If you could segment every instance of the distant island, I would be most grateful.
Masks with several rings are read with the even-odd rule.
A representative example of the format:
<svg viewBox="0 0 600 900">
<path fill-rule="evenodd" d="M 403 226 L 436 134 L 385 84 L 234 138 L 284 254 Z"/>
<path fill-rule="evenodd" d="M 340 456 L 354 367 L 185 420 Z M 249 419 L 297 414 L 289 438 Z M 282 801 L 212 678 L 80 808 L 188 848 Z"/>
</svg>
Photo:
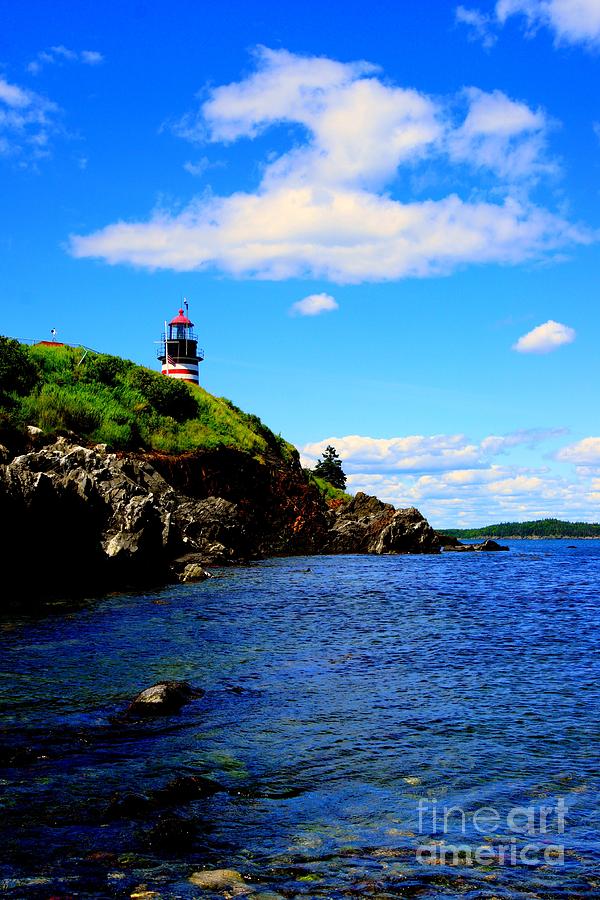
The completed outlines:
<svg viewBox="0 0 600 900">
<path fill-rule="evenodd" d="M 524 522 L 507 522 L 478 528 L 462 529 L 458 528 L 450 529 L 438 529 L 438 533 L 458 538 L 538 538 L 600 538 L 600 523 L 571 522 L 550 518 Z"/>
</svg>

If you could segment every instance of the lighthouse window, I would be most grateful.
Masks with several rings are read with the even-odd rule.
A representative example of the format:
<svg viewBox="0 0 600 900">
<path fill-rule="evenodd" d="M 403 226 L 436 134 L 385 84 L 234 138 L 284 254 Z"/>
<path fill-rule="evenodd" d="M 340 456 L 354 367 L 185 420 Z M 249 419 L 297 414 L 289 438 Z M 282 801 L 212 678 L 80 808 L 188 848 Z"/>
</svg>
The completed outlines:
<svg viewBox="0 0 600 900">
<path fill-rule="evenodd" d="M 184 326 L 180 324 L 180 325 L 177 326 L 177 339 L 184 339 L 185 337 L 185 330 Z"/>
</svg>

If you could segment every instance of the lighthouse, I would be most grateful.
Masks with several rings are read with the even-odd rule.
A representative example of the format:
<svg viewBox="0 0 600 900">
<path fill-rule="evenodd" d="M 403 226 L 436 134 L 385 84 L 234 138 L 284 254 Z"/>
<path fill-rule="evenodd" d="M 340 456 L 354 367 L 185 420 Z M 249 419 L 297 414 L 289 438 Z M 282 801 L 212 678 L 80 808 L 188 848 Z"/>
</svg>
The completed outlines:
<svg viewBox="0 0 600 900">
<path fill-rule="evenodd" d="M 193 323 L 187 316 L 187 302 L 185 302 L 186 312 L 180 308 L 178 313 L 167 325 L 165 321 L 165 330 L 161 337 L 157 355 L 162 365 L 162 374 L 197 385 L 199 384 L 199 364 L 204 358 L 204 351 L 198 347 Z"/>
</svg>

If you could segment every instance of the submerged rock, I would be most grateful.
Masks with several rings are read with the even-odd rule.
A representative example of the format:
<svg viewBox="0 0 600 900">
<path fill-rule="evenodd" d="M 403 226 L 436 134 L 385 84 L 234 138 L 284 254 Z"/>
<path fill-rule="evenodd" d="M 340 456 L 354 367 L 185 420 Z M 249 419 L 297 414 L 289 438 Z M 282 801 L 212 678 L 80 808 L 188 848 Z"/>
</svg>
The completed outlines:
<svg viewBox="0 0 600 900">
<path fill-rule="evenodd" d="M 198 833 L 198 829 L 195 823 L 183 817 L 172 815 L 167 815 L 159 818 L 155 825 L 147 833 L 148 846 L 156 853 L 177 853 L 189 851 L 195 842 Z"/>
<path fill-rule="evenodd" d="M 145 816 L 151 807 L 150 798 L 146 795 L 129 793 L 121 795 L 114 795 L 110 800 L 105 813 L 106 817 L 111 820 L 123 818 L 128 819 L 132 819 L 141 818 Z"/>
<path fill-rule="evenodd" d="M 212 779 L 198 775 L 181 775 L 174 778 L 163 787 L 141 794 L 130 793 L 114 795 L 109 802 L 106 812 L 106 817 L 111 820 L 118 819 L 137 819 L 146 817 L 149 812 L 171 806 L 180 806 L 193 801 L 213 796 L 217 792 L 223 791 L 224 787 Z"/>
<path fill-rule="evenodd" d="M 169 715 L 177 712 L 185 705 L 194 699 L 204 696 L 204 691 L 192 687 L 188 682 L 178 681 L 162 681 L 144 690 L 134 698 L 127 710 L 128 715 L 150 716 L 163 715 Z"/>
<path fill-rule="evenodd" d="M 181 775 L 176 777 L 163 787 L 152 792 L 150 800 L 157 805 L 177 805 L 211 796 L 216 793 L 224 790 L 223 786 L 212 779 L 198 775 Z"/>
<path fill-rule="evenodd" d="M 219 869 L 193 873 L 188 881 L 196 886 L 208 891 L 219 892 L 226 892 L 230 896 L 240 896 L 255 892 L 255 888 L 247 883 L 239 872 L 231 869 Z"/>
<path fill-rule="evenodd" d="M 147 884 L 143 884 L 135 886 L 130 896 L 131 900 L 153 900 L 153 898 L 158 898 L 162 896 L 159 892 L 148 889 Z"/>
</svg>

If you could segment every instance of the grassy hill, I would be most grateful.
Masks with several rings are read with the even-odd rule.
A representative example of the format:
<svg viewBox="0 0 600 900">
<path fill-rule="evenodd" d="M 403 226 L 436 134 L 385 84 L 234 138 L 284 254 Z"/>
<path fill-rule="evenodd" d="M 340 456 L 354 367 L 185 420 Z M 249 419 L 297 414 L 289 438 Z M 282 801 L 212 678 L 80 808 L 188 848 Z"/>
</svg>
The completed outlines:
<svg viewBox="0 0 600 900">
<path fill-rule="evenodd" d="M 600 537 L 600 524 L 593 524 L 581 522 L 571 522 L 554 519 L 542 519 L 537 521 L 502 523 L 481 528 L 463 529 L 438 529 L 441 534 L 462 538 L 508 538 L 512 537 L 523 538 L 581 538 Z"/>
<path fill-rule="evenodd" d="M 288 461 L 297 458 L 297 451 L 279 435 L 275 435 L 257 416 L 245 413 L 227 399 L 213 396 L 202 388 L 167 378 L 159 373 L 114 356 L 63 346 L 28 346 L 0 336 L 0 443 L 14 443 L 26 425 L 35 425 L 49 433 L 74 432 L 81 438 L 122 450 L 143 448 L 168 453 L 178 453 L 221 446 L 234 447 L 257 456 L 274 455 Z"/>
</svg>

